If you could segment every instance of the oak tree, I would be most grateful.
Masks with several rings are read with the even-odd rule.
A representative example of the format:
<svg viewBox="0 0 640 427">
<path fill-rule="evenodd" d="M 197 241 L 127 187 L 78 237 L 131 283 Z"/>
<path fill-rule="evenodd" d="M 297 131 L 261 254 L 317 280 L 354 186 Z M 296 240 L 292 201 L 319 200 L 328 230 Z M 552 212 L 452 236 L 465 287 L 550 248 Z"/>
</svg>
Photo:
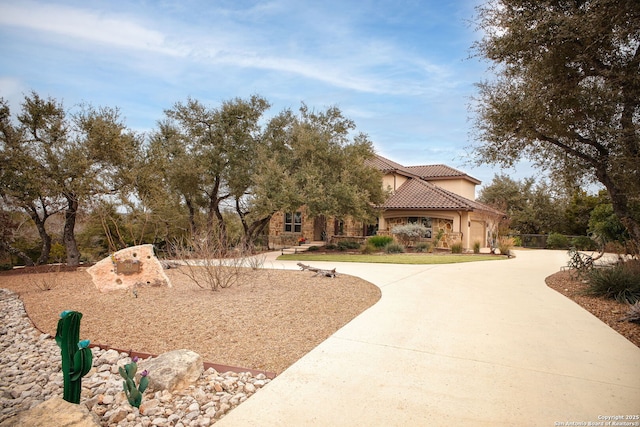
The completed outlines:
<svg viewBox="0 0 640 427">
<path fill-rule="evenodd" d="M 559 180 L 601 183 L 609 193 L 614 212 L 626 227 L 636 244 L 640 244 L 640 2 L 633 0 L 491 0 L 478 8 L 478 26 L 484 36 L 474 46 L 476 52 L 493 63 L 494 79 L 478 84 L 479 92 L 475 101 L 477 141 L 474 150 L 479 163 L 498 164 L 509 168 L 522 159 L 527 159 Z"/>
</svg>

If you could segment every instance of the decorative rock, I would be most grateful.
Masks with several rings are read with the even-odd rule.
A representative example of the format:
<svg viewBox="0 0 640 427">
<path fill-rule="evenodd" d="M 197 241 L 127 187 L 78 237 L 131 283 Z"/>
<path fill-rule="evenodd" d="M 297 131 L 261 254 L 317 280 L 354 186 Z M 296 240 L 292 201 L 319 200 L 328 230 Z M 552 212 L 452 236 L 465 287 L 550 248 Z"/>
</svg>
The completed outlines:
<svg viewBox="0 0 640 427">
<path fill-rule="evenodd" d="M 125 419 L 128 415 L 127 411 L 122 409 L 118 409 L 114 414 L 110 416 L 108 421 L 109 425 L 116 424 Z"/>
<path fill-rule="evenodd" d="M 110 405 L 113 403 L 114 399 L 115 398 L 111 395 L 107 394 L 108 395 L 101 395 L 103 396 L 102 399 L 99 400 L 99 404 L 100 403 L 104 405 Z"/>
<path fill-rule="evenodd" d="M 172 392 L 186 388 L 196 382 L 204 370 L 202 357 L 193 351 L 184 349 L 173 351 L 160 355 L 156 358 L 138 362 L 138 371 L 145 370 L 149 371 L 149 389 L 155 391 L 165 390 Z"/>
<path fill-rule="evenodd" d="M 146 391 L 140 409 L 130 406 L 122 390 L 122 380 L 117 371 L 117 366 L 123 366 L 131 361 L 127 354 L 98 348 L 92 348 L 96 368 L 92 369 L 82 380 L 81 405 L 72 405 L 74 409 L 91 415 L 92 426 L 142 427 L 155 425 L 180 427 L 209 426 L 251 395 L 252 384 L 256 390 L 269 382 L 266 376 L 231 372 L 219 373 L 211 368 L 202 373 L 201 367 L 195 370 L 201 373 L 189 386 L 175 393 L 164 390 L 154 392 Z M 23 304 L 16 295 L 0 288 L 0 316 L 3 320 L 0 330 L 0 420 L 0 426 L 26 425 L 16 423 L 28 414 L 54 404 L 63 395 L 63 382 L 60 367 L 60 351 L 53 338 L 42 338 L 42 334 L 35 329 L 25 314 Z M 47 410 L 45 426 L 66 425 L 51 418 L 54 413 L 66 414 L 68 410 Z M 96 369 L 104 365 L 112 367 L 101 372 Z M 28 421 L 28 425 L 38 425 L 36 421 Z M 223 382 L 228 387 L 227 391 L 223 390 Z M 83 424 L 71 424 L 75 427 Z"/>
<path fill-rule="evenodd" d="M 95 365 L 98 366 L 104 364 L 112 365 L 116 364 L 120 357 L 120 355 L 117 350 L 110 349 L 103 354 L 96 360 Z"/>
<path fill-rule="evenodd" d="M 152 400 L 147 400 L 142 402 L 139 409 L 140 413 L 147 416 L 155 415 L 163 411 L 159 407 L 160 402 L 156 399 L 150 399 Z"/>
<path fill-rule="evenodd" d="M 0 423 L 0 427 L 7 427 L 11 426 L 18 427 L 39 427 L 60 426 L 67 425 L 77 427 L 96 427 L 100 426 L 97 420 L 84 405 L 78 405 L 70 403 L 58 397 L 55 397 L 42 403 L 34 408 L 22 413 L 11 419 L 6 420 Z"/>
<path fill-rule="evenodd" d="M 136 286 L 172 286 L 170 281 L 164 272 L 163 267 L 154 254 L 152 244 L 129 247 L 121 250 L 104 259 L 87 269 L 91 276 L 94 284 L 101 292 L 107 292 L 115 290 L 130 289 L 134 290 Z"/>
</svg>

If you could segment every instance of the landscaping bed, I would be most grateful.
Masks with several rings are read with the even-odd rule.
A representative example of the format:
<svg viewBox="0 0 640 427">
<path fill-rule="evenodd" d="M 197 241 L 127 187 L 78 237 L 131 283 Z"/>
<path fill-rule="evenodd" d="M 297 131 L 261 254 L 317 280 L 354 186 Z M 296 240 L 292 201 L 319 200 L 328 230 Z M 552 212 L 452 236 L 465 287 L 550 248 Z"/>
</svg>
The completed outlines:
<svg viewBox="0 0 640 427">
<path fill-rule="evenodd" d="M 0 288 L 7 288 L 19 294 L 31 319 L 38 329 L 55 336 L 59 314 L 64 310 L 76 310 L 83 313 L 80 336 L 96 344 L 127 350 L 157 354 L 177 349 L 189 349 L 201 354 L 205 361 L 244 368 L 280 373 L 356 316 L 379 300 L 381 291 L 370 283 L 355 277 L 340 274 L 337 278 L 315 277 L 310 272 L 260 269 L 244 271 L 234 286 L 216 291 L 199 288 L 177 269 L 165 270 L 174 287 L 141 287 L 135 294 L 130 291 L 116 291 L 104 294 L 95 288 L 88 273 L 83 269 L 76 271 L 41 272 L 43 268 L 0 273 Z"/>
</svg>

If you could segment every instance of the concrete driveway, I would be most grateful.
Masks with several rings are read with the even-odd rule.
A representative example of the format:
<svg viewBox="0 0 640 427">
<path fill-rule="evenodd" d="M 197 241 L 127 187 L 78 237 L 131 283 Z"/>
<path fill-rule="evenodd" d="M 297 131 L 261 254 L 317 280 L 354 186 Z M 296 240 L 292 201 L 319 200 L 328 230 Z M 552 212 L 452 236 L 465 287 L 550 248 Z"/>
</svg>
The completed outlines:
<svg viewBox="0 0 640 427">
<path fill-rule="evenodd" d="M 382 299 L 303 357 L 264 388 L 218 422 L 218 426 L 517 426 L 606 425 L 609 416 L 640 416 L 640 349 L 576 304 L 546 286 L 543 279 L 566 265 L 567 256 L 565 251 L 516 251 L 516 259 L 444 265 L 404 265 L 313 262 L 313 266 L 337 268 L 338 272 L 358 276 L 379 286 L 382 291 Z M 271 261 L 265 264 L 274 268 L 297 268 L 294 262 Z M 619 421 L 640 423 L 640 418 Z"/>
</svg>

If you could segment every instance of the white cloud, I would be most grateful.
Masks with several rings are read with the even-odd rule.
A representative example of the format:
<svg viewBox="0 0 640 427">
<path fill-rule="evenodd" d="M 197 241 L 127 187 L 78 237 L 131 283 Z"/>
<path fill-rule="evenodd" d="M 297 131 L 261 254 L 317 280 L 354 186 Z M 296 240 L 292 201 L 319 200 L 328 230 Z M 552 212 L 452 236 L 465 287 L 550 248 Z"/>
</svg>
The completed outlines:
<svg viewBox="0 0 640 427">
<path fill-rule="evenodd" d="M 297 76 L 336 88 L 372 94 L 434 97 L 453 86 L 448 68 L 430 61 L 420 53 L 409 52 L 392 41 L 360 32 L 352 24 L 348 14 L 337 15 L 318 8 L 306 8 L 276 1 L 260 3 L 249 9 L 223 10 L 203 2 L 201 13 L 207 17 L 192 25 L 189 15 L 176 14 L 161 22 L 154 21 L 155 11 L 150 7 L 146 16 L 117 14 L 111 11 L 80 8 L 29 0 L 10 3 L 0 2 L 0 25 L 31 30 L 63 37 L 63 48 L 87 50 L 97 44 L 113 48 L 118 53 L 146 53 L 144 61 L 133 61 L 111 55 L 109 61 L 121 62 L 124 69 L 136 68 L 145 72 L 160 73 L 179 78 L 179 73 L 195 64 L 196 73 L 209 68 L 213 74 L 220 68 L 236 67 L 247 70 L 273 71 L 280 74 L 279 78 L 286 79 Z M 286 22 L 292 26 L 289 34 L 278 24 Z M 263 22 L 265 13 L 270 18 L 282 20 L 269 23 Z M 181 61 L 170 61 L 179 56 Z M 285 15 L 288 10 L 292 16 Z"/>
<path fill-rule="evenodd" d="M 180 50 L 174 47 L 167 46 L 164 35 L 157 31 L 148 29 L 125 17 L 107 14 L 96 11 L 74 8 L 61 5 L 48 4 L 26 1 L 27 2 L 3 3 L 0 7 L 0 25 L 25 28 L 41 32 L 56 34 L 74 39 L 79 42 L 88 42 L 104 44 L 122 48 L 151 51 L 171 55 L 180 55 Z"/>
</svg>

